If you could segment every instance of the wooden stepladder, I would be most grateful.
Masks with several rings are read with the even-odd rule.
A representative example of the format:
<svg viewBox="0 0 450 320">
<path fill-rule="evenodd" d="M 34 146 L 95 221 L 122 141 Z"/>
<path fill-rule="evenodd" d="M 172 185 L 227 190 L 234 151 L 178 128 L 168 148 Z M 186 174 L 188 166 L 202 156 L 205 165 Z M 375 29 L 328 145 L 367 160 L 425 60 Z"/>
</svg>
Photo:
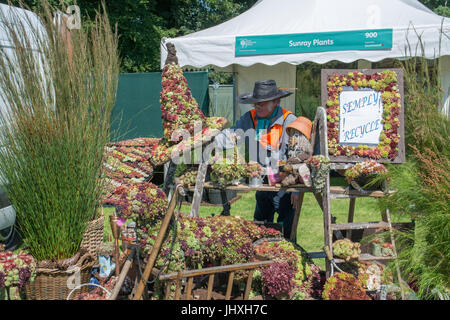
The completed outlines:
<svg viewBox="0 0 450 320">
<path fill-rule="evenodd" d="M 338 186 L 330 186 L 330 174 L 328 173 L 324 190 L 322 195 L 314 194 L 323 212 L 324 244 L 324 254 L 316 256 L 319 257 L 324 257 L 326 261 L 326 278 L 333 276 L 335 264 L 344 262 L 344 260 L 333 258 L 333 251 L 332 247 L 334 234 L 338 238 L 342 238 L 341 231 L 346 231 L 346 237 L 351 239 L 352 230 L 375 229 L 389 231 L 394 254 L 395 255 L 387 257 L 381 256 L 375 256 L 365 253 L 360 256 L 360 261 L 378 261 L 395 259 L 397 254 L 390 215 L 388 209 L 381 213 L 381 221 L 371 222 L 354 222 L 356 203 L 356 199 L 360 197 L 369 197 L 380 198 L 387 195 L 381 191 L 363 192 Z M 324 108 L 318 107 L 314 123 L 312 135 L 312 145 L 320 150 L 320 154 L 328 156 L 326 112 Z M 344 198 L 349 199 L 349 208 L 347 222 L 337 224 L 332 214 L 331 199 Z M 342 170 L 346 169 L 352 165 L 352 163 L 331 163 L 331 170 Z M 401 280 L 400 272 L 397 265 L 397 277 Z M 294 221 L 298 221 L 298 217 L 294 217 Z"/>
</svg>

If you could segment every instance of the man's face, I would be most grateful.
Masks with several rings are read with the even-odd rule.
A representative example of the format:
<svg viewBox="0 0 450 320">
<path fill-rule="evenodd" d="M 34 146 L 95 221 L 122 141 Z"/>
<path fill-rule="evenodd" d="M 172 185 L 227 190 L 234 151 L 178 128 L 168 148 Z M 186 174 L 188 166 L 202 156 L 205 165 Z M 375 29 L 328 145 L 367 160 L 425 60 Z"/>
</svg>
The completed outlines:
<svg viewBox="0 0 450 320">
<path fill-rule="evenodd" d="M 279 102 L 279 98 L 274 100 L 262 102 L 259 102 L 254 105 L 256 112 L 257 116 L 261 118 L 266 118 L 270 116 L 273 112 L 274 108 L 276 107 Z"/>
</svg>

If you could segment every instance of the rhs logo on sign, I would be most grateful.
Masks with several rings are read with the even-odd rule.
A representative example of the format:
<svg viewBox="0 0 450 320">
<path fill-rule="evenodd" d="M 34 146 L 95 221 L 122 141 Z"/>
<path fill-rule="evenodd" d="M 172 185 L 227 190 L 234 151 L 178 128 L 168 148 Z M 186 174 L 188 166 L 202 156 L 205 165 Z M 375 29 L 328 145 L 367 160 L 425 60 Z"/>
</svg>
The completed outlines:
<svg viewBox="0 0 450 320">
<path fill-rule="evenodd" d="M 241 49 L 247 49 L 249 47 L 253 46 L 255 43 L 256 42 L 249 39 L 244 38 L 240 40 L 239 43 L 241 47 Z"/>
</svg>

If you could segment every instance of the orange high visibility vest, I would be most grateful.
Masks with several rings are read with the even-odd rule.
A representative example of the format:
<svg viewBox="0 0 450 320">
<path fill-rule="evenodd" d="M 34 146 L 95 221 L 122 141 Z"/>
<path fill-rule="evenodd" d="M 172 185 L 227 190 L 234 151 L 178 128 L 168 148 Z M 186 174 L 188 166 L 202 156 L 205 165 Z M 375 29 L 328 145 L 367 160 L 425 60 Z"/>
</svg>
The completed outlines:
<svg viewBox="0 0 450 320">
<path fill-rule="evenodd" d="M 270 145 L 272 149 L 279 149 L 280 147 L 280 140 L 282 133 L 283 129 L 283 125 L 277 124 L 276 124 L 265 134 L 260 136 L 260 140 L 259 141 L 264 148 L 267 149 L 267 146 Z M 251 110 L 250 111 L 251 115 L 254 125 L 255 130 L 257 121 L 255 117 L 256 111 L 257 110 L 253 109 Z M 289 114 L 293 113 L 283 108 L 281 108 L 283 113 L 283 122 Z"/>
</svg>

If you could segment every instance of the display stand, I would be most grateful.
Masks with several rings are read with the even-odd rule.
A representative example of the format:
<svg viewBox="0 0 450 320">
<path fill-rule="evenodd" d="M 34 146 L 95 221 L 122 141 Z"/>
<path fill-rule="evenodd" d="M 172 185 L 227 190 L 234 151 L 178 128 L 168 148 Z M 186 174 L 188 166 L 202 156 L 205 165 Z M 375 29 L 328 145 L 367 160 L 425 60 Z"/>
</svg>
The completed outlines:
<svg viewBox="0 0 450 320">
<path fill-rule="evenodd" d="M 355 211 L 356 198 L 361 197 L 369 197 L 380 198 L 387 195 L 381 191 L 362 192 L 339 186 L 330 186 L 330 176 L 328 172 L 324 189 L 322 194 L 314 193 L 313 189 L 304 185 L 292 185 L 287 187 L 264 185 L 257 187 L 250 187 L 246 185 L 229 186 L 225 189 L 240 191 L 277 191 L 284 190 L 287 192 L 299 192 L 298 204 L 294 214 L 293 223 L 290 235 L 290 240 L 294 240 L 297 232 L 298 223 L 305 193 L 309 192 L 313 193 L 323 213 L 324 245 L 324 251 L 320 252 L 310 252 L 308 253 L 311 258 L 325 258 L 326 262 L 326 274 L 327 278 L 333 275 L 334 271 L 333 263 L 340 263 L 345 261 L 338 259 L 333 259 L 332 242 L 333 244 L 333 234 L 339 235 L 340 231 L 347 230 L 347 237 L 351 237 L 351 230 L 372 229 L 384 229 L 390 231 L 392 244 L 394 249 L 394 257 L 380 257 L 367 254 L 361 255 L 360 261 L 380 260 L 385 261 L 396 257 L 395 243 L 392 232 L 392 226 L 388 209 L 381 213 L 382 221 L 376 222 L 361 222 L 357 223 L 353 222 Z M 328 156 L 327 127 L 326 110 L 322 107 L 318 107 L 314 121 L 312 131 L 311 140 L 314 150 L 318 150 L 318 154 Z M 200 166 L 196 187 L 189 190 L 194 190 L 194 199 L 191 209 L 191 216 L 198 217 L 198 211 L 202 193 L 204 188 L 220 188 L 217 184 L 210 182 L 204 180 L 208 163 L 204 162 Z M 336 224 L 332 215 L 331 206 L 331 198 L 349 198 L 349 210 L 347 223 L 343 224 Z M 346 169 L 354 163 L 331 163 L 331 170 L 339 170 Z M 397 267 L 397 269 L 398 276 L 401 276 Z"/>
</svg>

